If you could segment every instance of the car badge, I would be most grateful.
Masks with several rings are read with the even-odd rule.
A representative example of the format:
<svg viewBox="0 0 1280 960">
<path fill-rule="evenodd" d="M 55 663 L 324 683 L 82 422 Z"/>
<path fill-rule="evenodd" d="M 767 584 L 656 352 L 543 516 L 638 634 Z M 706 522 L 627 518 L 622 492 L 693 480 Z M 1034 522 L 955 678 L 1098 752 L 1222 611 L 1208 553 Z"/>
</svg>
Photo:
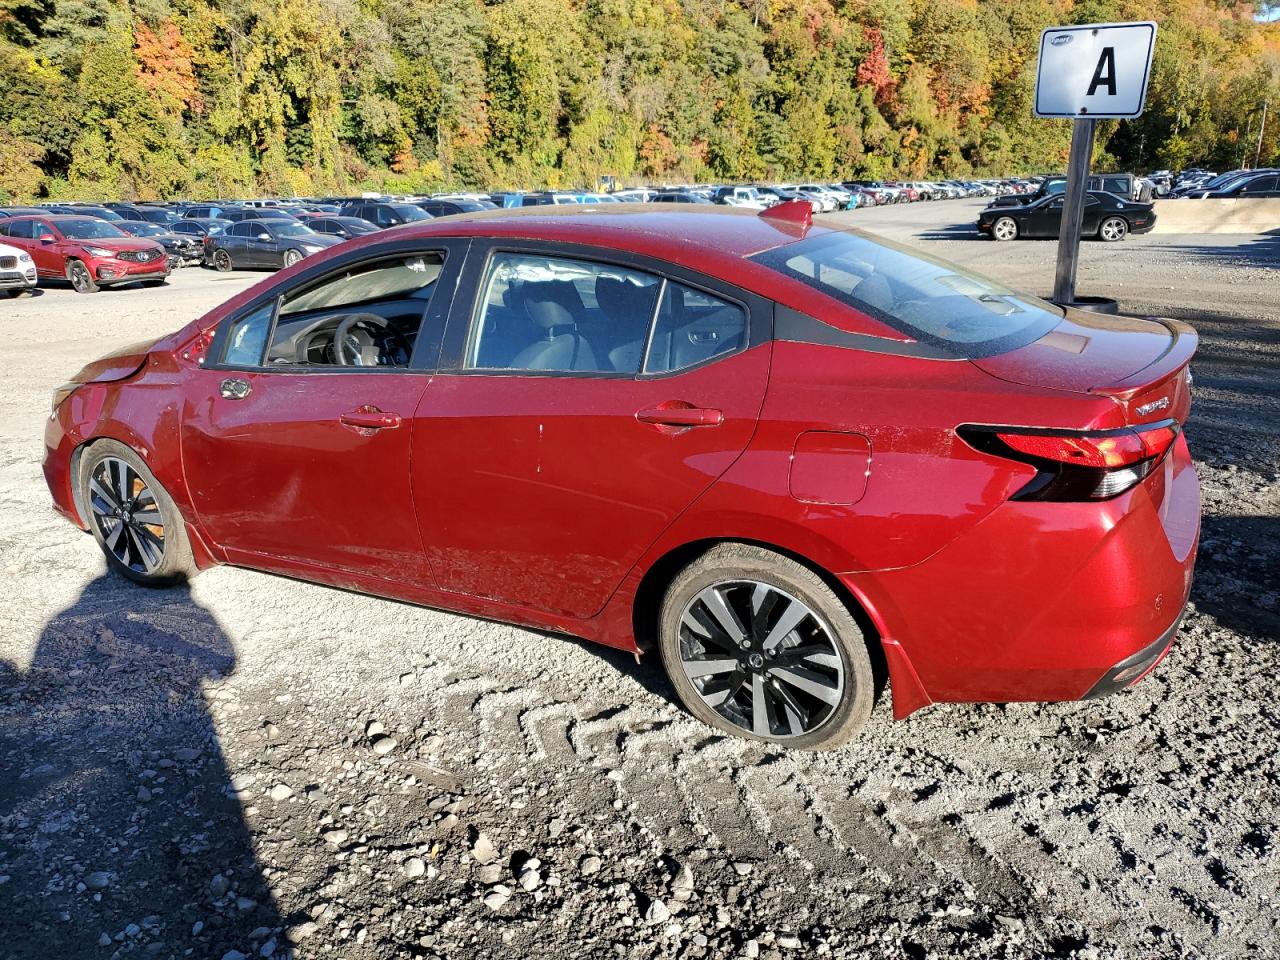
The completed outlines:
<svg viewBox="0 0 1280 960">
<path fill-rule="evenodd" d="M 1136 408 L 1136 413 L 1140 416 L 1145 416 L 1149 414 L 1169 407 L 1171 402 L 1168 396 L 1159 399 L 1142 405 Z"/>
</svg>

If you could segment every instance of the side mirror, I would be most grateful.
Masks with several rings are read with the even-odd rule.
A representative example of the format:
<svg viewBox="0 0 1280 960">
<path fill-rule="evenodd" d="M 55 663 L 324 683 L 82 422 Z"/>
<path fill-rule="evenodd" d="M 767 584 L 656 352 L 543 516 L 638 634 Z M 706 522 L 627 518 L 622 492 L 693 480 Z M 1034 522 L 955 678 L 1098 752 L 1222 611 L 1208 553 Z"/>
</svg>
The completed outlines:
<svg viewBox="0 0 1280 960">
<path fill-rule="evenodd" d="M 56 238 L 51 234 L 46 233 L 39 236 L 39 242 L 46 245 L 51 244 L 56 242 Z"/>
<path fill-rule="evenodd" d="M 257 235 L 256 239 L 260 241 L 268 242 L 272 239 L 270 233 L 264 232 Z"/>
</svg>

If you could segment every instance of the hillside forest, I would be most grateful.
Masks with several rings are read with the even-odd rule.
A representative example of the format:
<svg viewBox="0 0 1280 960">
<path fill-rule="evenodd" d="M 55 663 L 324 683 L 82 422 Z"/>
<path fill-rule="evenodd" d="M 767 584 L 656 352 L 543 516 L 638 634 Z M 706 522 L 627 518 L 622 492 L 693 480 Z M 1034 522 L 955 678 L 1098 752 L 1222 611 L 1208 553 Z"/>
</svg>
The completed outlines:
<svg viewBox="0 0 1280 960">
<path fill-rule="evenodd" d="M 1201 165 L 1221 170 L 1253 161 L 1264 100 L 1271 104 L 1260 160 L 1280 163 L 1280 22 L 1265 22 L 1253 4 L 1229 0 L 535 0 L 0 0 L 0 201 L 331 194 L 367 190 L 410 192 L 468 188 L 595 187 L 608 175 L 623 183 L 1007 175 L 1064 168 L 1071 123 L 1033 118 L 1031 102 L 1038 34 L 1049 25 L 1155 19 L 1160 29 L 1146 113 L 1139 120 L 1100 123 L 1095 167 L 1143 170 Z"/>
</svg>

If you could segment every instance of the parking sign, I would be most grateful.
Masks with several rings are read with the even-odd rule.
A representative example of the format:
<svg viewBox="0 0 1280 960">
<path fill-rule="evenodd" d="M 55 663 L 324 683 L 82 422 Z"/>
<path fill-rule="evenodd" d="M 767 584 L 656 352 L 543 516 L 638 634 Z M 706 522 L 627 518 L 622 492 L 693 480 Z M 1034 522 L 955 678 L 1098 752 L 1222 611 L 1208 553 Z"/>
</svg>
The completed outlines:
<svg viewBox="0 0 1280 960">
<path fill-rule="evenodd" d="M 1156 33 L 1155 22 L 1118 23 L 1048 28 L 1042 31 L 1035 92 L 1035 115 L 1040 117 L 1101 118 L 1132 118 L 1141 115 L 1144 106 Z"/>
</svg>

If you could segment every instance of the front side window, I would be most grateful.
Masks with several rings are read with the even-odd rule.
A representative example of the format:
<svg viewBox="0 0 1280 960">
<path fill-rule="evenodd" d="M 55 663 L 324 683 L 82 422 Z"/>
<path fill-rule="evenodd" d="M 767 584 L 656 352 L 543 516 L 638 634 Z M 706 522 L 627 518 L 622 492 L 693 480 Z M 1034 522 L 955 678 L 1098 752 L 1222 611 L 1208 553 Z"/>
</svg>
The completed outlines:
<svg viewBox="0 0 1280 960">
<path fill-rule="evenodd" d="M 714 295 L 668 280 L 664 287 L 652 338 L 644 366 L 644 373 L 668 373 L 694 366 L 740 349 L 747 340 L 747 315 L 742 307 Z"/>
<path fill-rule="evenodd" d="M 234 320 L 230 326 L 223 351 L 222 362 L 232 366 L 258 366 L 261 362 L 273 312 L 273 304 L 268 304 L 255 311 Z"/>
<path fill-rule="evenodd" d="M 959 355 L 971 358 L 993 355 L 1035 341 L 1061 322 L 1062 311 L 1037 298 L 1020 294 L 962 268 L 878 238 L 874 239 L 854 232 L 832 232 L 787 244 L 755 255 L 750 259 L 811 287 L 912 337 L 942 346 Z"/>
<path fill-rule="evenodd" d="M 444 263 L 442 252 L 420 252 L 355 265 L 281 301 L 266 357 L 267 366 L 340 367 L 408 367 L 416 340 Z"/>
<path fill-rule="evenodd" d="M 466 366 L 473 369 L 638 374 L 645 346 L 661 284 L 654 275 L 616 265 L 542 255 L 499 253 L 490 262 L 466 354 Z"/>
</svg>

